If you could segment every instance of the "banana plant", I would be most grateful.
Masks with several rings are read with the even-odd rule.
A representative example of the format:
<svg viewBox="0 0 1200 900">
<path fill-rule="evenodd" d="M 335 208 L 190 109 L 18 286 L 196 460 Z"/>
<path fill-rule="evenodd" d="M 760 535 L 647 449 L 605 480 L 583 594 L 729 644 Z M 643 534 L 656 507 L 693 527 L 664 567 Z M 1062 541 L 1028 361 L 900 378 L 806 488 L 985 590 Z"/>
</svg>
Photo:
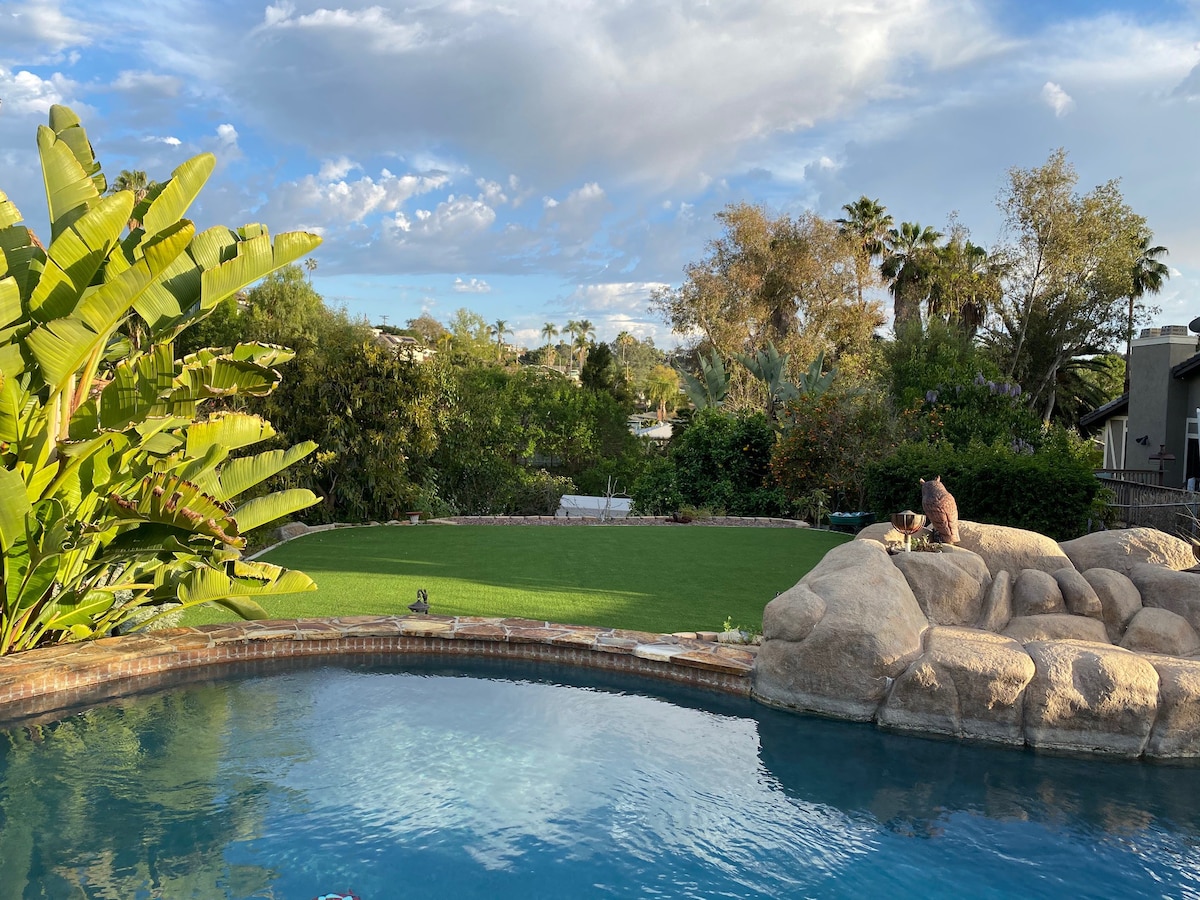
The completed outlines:
<svg viewBox="0 0 1200 900">
<path fill-rule="evenodd" d="M 204 350 L 177 361 L 172 343 L 183 329 L 207 316 L 223 299 L 316 248 L 320 237 L 300 232 L 271 236 L 263 225 L 197 231 L 185 214 L 215 167 L 213 155 L 204 153 L 182 164 L 138 203 L 130 191 L 111 192 L 78 116 L 56 105 L 36 136 L 51 221 L 48 246 L 28 230 L 15 206 L 0 192 L 0 623 L 0 655 L 49 643 L 104 636 L 136 620 L 145 625 L 166 612 L 204 603 L 220 604 L 248 618 L 266 616 L 255 598 L 316 588 L 304 574 L 239 558 L 246 531 L 316 503 L 313 493 L 300 490 L 242 496 L 316 448 L 314 443 L 251 454 L 248 449 L 275 436 L 268 422 L 240 412 L 209 412 L 207 401 L 266 395 L 280 382 L 277 366 L 292 357 L 286 349 L 256 344 Z"/>
</svg>

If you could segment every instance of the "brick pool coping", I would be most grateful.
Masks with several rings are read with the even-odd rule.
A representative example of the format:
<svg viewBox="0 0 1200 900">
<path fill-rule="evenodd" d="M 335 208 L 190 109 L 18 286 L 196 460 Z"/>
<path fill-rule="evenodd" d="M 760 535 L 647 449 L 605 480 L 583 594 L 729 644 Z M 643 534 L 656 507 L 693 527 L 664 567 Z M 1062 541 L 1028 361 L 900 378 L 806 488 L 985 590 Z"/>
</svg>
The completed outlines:
<svg viewBox="0 0 1200 900">
<path fill-rule="evenodd" d="M 12 721 L 89 704 L 170 684 L 171 674 L 204 671 L 202 667 L 259 660 L 283 660 L 320 657 L 402 656 L 413 653 L 544 661 L 634 674 L 749 697 L 753 650 L 670 635 L 589 626 L 565 625 L 527 619 L 414 615 L 409 616 L 350 616 L 316 619 L 258 621 L 179 628 L 43 648 L 0 658 L 0 720 Z"/>
</svg>

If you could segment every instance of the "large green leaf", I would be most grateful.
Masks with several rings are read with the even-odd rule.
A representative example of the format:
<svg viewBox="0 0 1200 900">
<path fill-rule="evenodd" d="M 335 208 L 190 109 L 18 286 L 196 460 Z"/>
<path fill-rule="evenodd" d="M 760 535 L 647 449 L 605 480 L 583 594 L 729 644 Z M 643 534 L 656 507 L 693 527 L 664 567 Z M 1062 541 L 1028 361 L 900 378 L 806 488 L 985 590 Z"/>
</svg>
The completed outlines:
<svg viewBox="0 0 1200 900">
<path fill-rule="evenodd" d="M 230 599 L 310 591 L 317 589 L 314 581 L 303 573 L 264 563 L 230 563 L 226 568 L 220 569 L 207 566 L 191 570 L 176 585 L 179 599 L 184 606 Z"/>
<path fill-rule="evenodd" d="M 51 127 L 39 126 L 37 139 L 50 217 L 52 242 L 75 221 L 81 217 L 93 203 L 98 201 L 100 194 L 90 174 L 85 171 L 68 143 L 60 140 Z"/>
<path fill-rule="evenodd" d="M 26 532 L 26 516 L 31 510 L 25 483 L 19 474 L 9 469 L 0 469 L 0 549 L 7 551 L 16 541 L 24 539 Z"/>
<path fill-rule="evenodd" d="M 0 254 L 3 254 L 6 266 L 6 274 L 16 279 L 22 298 L 28 298 L 35 286 L 45 258 L 44 250 L 36 244 L 29 229 L 22 225 L 16 224 L 0 230 Z"/>
<path fill-rule="evenodd" d="M 193 458 L 204 455 L 211 444 L 219 443 L 231 451 L 241 447 L 252 445 L 274 436 L 275 432 L 269 423 L 260 417 L 246 414 L 228 412 L 213 415 L 206 420 L 194 423 L 187 430 L 186 455 Z"/>
<path fill-rule="evenodd" d="M 252 499 L 234 510 L 233 515 L 239 532 L 243 534 L 262 525 L 307 508 L 316 503 L 318 499 L 312 492 L 306 489 L 288 489 Z"/>
<path fill-rule="evenodd" d="M 6 584 L 10 615 L 19 610 L 29 608 L 44 598 L 54 583 L 59 572 L 60 556 L 56 554 L 51 554 L 41 558 L 35 565 L 27 568 L 13 590 L 14 585 Z"/>
<path fill-rule="evenodd" d="M 16 225 L 22 221 L 22 217 L 16 206 L 11 202 L 3 191 L 0 191 L 0 229 L 6 228 L 12 225 Z"/>
<path fill-rule="evenodd" d="M 214 498 L 203 493 L 196 485 L 171 474 L 159 472 L 143 479 L 135 491 L 119 496 L 110 496 L 110 505 L 120 522 L 154 522 L 171 526 L 187 532 L 210 536 L 233 546 L 244 546 L 244 540 L 238 537 L 236 525 L 223 505 Z"/>
<path fill-rule="evenodd" d="M 42 370 L 44 379 L 55 390 L 61 389 L 69 377 L 79 371 L 83 364 L 103 343 L 126 315 L 138 296 L 166 264 L 184 251 L 192 234 L 189 226 L 156 243 L 144 258 L 92 292 L 84 296 L 71 316 L 53 321 L 37 328 L 27 338 L 28 344 Z"/>
<path fill-rule="evenodd" d="M 204 153 L 188 160 L 175 169 L 170 180 L 150 205 L 142 221 L 142 227 L 146 233 L 152 235 L 172 225 L 186 214 L 187 210 L 211 175 L 216 163 L 215 157 L 210 153 Z"/>
<path fill-rule="evenodd" d="M 15 277 L 9 276 L 0 280 L 0 326 L 8 326 L 20 319 L 23 313 L 20 290 Z"/>
<path fill-rule="evenodd" d="M 229 461 L 219 472 L 200 482 L 203 488 L 222 501 L 230 501 L 254 486 L 273 476 L 313 452 L 318 445 L 312 440 L 292 446 L 286 450 L 273 450 L 251 456 L 237 458 Z"/>
<path fill-rule="evenodd" d="M 41 615 L 44 622 L 44 629 L 48 631 L 66 630 L 81 627 L 86 628 L 88 632 L 87 636 L 91 636 L 92 630 L 88 626 L 112 607 L 115 599 L 111 592 L 96 590 L 90 591 L 77 601 L 70 602 L 54 600 Z"/>
<path fill-rule="evenodd" d="M 134 198 L 130 192 L 121 192 L 98 201 L 71 226 L 60 233 L 48 249 L 45 269 L 30 298 L 30 311 L 42 321 L 65 316 L 72 312 L 79 298 L 92 282 L 97 271 L 118 239 L 132 208 Z"/>
</svg>

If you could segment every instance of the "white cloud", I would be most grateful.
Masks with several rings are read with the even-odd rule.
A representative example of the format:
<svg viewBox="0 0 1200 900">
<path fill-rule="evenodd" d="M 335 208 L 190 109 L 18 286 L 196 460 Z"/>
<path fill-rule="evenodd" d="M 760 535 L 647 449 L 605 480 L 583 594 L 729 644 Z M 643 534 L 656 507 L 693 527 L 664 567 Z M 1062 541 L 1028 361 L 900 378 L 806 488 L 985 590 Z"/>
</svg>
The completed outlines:
<svg viewBox="0 0 1200 900">
<path fill-rule="evenodd" d="M 0 66 L 0 96 L 3 100 L 5 111 L 19 114 L 28 113 L 46 114 L 52 104 L 63 102 L 61 94 L 54 84 L 27 71 L 19 71 L 14 74 Z"/>
<path fill-rule="evenodd" d="M 372 215 L 396 212 L 408 199 L 443 186 L 449 181 L 446 177 L 409 174 L 398 176 L 383 168 L 377 178 L 366 176 L 349 182 L 337 176 L 361 167 L 344 158 L 323 163 L 320 172 L 283 185 L 275 191 L 263 216 L 280 216 L 289 222 L 323 221 L 329 224 L 343 224 L 360 222 Z M 406 219 L 402 213 L 395 221 L 402 230 L 407 230 Z"/>
<path fill-rule="evenodd" d="M 453 290 L 458 293 L 467 293 L 478 294 L 489 293 L 492 287 L 485 281 L 476 278 L 472 278 L 468 281 L 463 281 L 462 277 L 455 277 L 453 285 Z"/>
<path fill-rule="evenodd" d="M 0 6 L 0 50 L 17 51 L 26 63 L 44 62 L 45 53 L 57 54 L 69 48 L 90 45 L 95 27 L 62 13 L 58 0 L 28 0 L 24 3 L 6 3 Z"/>
<path fill-rule="evenodd" d="M 333 36 L 342 36 L 355 42 L 366 41 L 375 52 L 399 53 L 417 44 L 425 33 L 420 24 L 396 22 L 389 11 L 377 6 L 356 10 L 319 8 L 311 13 L 296 16 L 293 3 L 281 2 L 267 7 L 259 31 L 275 31 L 293 29 L 309 30 Z"/>
<path fill-rule="evenodd" d="M 230 147 L 236 147 L 238 138 L 238 132 L 232 124 L 224 123 L 217 126 L 216 133 L 221 144 Z"/>
<path fill-rule="evenodd" d="M 1062 118 L 1074 109 L 1075 101 L 1059 84 L 1047 81 L 1040 90 L 1042 99 L 1054 112 L 1056 117 Z"/>
<path fill-rule="evenodd" d="M 361 147 L 363 153 L 401 152 L 407 156 L 434 145 L 467 147 L 518 173 L 538 172 L 548 188 L 581 177 L 677 183 L 726 166 L 744 144 L 792 133 L 846 115 L 876 97 L 896 95 L 895 83 L 914 72 L 946 72 L 996 54 L 1005 44 L 977 5 L 956 0 L 869 0 L 832 6 L 825 0 L 765 0 L 757 5 L 655 3 L 614 5 L 603 0 L 525 0 L 504 7 L 468 2 L 410 6 L 316 7 L 300 13 L 291 2 L 270 5 L 244 54 L 249 67 L 230 71 L 226 89 L 250 101 L 267 129 L 325 152 L 335 145 Z M 276 73 L 296 68 L 298 59 L 313 76 L 301 92 Z"/>
<path fill-rule="evenodd" d="M 119 73 L 116 79 L 112 83 L 112 87 L 117 91 L 136 93 L 149 93 L 167 97 L 177 97 L 182 84 L 181 80 L 175 76 L 158 74 L 146 71 L 135 71 L 127 70 Z"/>
<path fill-rule="evenodd" d="M 169 146 L 176 147 L 180 146 L 182 142 L 179 138 L 172 136 L 148 136 L 143 138 L 143 142 L 154 143 L 161 143 Z"/>
<path fill-rule="evenodd" d="M 320 181 L 325 182 L 338 181 L 344 178 L 351 171 L 363 168 L 345 156 L 341 156 L 337 158 L 324 161 L 316 177 Z"/>
</svg>

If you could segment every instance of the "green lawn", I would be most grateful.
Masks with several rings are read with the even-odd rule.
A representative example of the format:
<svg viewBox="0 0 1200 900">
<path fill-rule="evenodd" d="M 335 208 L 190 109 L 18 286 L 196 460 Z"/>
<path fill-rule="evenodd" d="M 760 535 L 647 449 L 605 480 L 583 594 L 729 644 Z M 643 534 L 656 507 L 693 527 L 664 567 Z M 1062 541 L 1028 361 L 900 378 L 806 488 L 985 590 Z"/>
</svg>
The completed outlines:
<svg viewBox="0 0 1200 900">
<path fill-rule="evenodd" d="M 305 571 L 318 583 L 319 591 L 271 598 L 265 604 L 272 617 L 291 618 L 363 614 L 404 614 L 420 588 L 427 590 L 432 614 L 521 617 L 565 623 L 602 625 L 654 632 L 719 629 L 727 616 L 743 627 L 760 627 L 764 605 L 810 570 L 828 549 L 848 539 L 845 535 L 810 529 L 713 527 L 633 527 L 457 526 L 343 528 L 301 537 L 268 553 L 264 560 Z M 231 620 L 223 611 L 202 609 L 189 612 L 186 625 Z"/>
</svg>

